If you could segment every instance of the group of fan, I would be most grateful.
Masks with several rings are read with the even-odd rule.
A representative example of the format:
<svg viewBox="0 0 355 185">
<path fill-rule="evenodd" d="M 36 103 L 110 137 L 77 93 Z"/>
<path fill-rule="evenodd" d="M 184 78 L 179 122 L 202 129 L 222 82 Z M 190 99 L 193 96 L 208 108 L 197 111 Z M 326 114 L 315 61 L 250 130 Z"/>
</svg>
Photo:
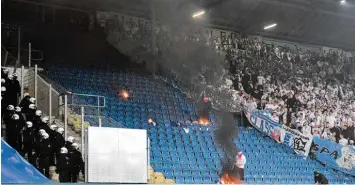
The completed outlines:
<svg viewBox="0 0 355 185">
<path fill-rule="evenodd" d="M 66 142 L 63 136 L 64 129 L 54 124 L 49 123 L 49 116 L 42 116 L 42 111 L 36 109 L 36 99 L 32 97 L 27 93 L 24 93 L 24 96 L 18 106 L 16 106 L 9 104 L 6 109 L 2 108 L 2 122 L 5 127 L 5 138 L 8 144 L 20 153 L 24 157 L 43 174 L 48 178 L 50 178 L 50 166 L 56 166 L 55 171 L 59 176 L 59 182 L 77 182 L 80 170 L 84 176 L 84 164 L 78 144 L 74 142 L 74 137 L 69 136 Z M 2 74 L 2 81 L 13 80 L 7 76 L 6 70 L 1 70 L 6 72 Z M 11 102 L 11 100 L 4 101 L 2 96 L 2 101 L 7 102 Z"/>
</svg>

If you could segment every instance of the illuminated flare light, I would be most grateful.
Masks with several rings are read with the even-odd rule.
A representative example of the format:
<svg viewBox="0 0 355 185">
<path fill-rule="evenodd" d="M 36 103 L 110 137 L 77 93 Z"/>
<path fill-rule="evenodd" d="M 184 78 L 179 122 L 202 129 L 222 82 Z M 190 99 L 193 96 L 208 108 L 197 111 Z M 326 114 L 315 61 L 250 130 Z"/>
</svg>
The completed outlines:
<svg viewBox="0 0 355 185">
<path fill-rule="evenodd" d="M 120 94 L 123 99 L 127 100 L 129 97 L 129 95 L 127 91 L 123 90 L 122 90 Z"/>
<path fill-rule="evenodd" d="M 194 13 L 192 16 L 193 18 L 198 17 L 206 13 L 204 12 L 206 11 L 201 11 Z"/>
<path fill-rule="evenodd" d="M 275 23 L 273 24 L 271 24 L 264 27 L 264 30 L 266 30 L 276 27 L 278 25 Z"/>
<path fill-rule="evenodd" d="M 201 125 L 208 125 L 209 124 L 209 120 L 205 118 L 200 118 L 199 122 L 197 122 Z"/>
<path fill-rule="evenodd" d="M 226 173 L 221 177 L 220 182 L 222 184 L 241 184 L 241 182 L 238 178 L 231 176 Z"/>
</svg>

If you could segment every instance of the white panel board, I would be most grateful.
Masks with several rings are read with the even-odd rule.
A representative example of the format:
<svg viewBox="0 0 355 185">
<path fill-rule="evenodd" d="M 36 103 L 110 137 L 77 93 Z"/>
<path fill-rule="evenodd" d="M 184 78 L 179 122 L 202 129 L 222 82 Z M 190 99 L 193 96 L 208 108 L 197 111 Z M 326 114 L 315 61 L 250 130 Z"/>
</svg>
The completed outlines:
<svg viewBox="0 0 355 185">
<path fill-rule="evenodd" d="M 119 175 L 119 179 L 121 183 L 147 183 L 148 179 L 148 173 L 147 175 L 148 170 L 147 168 L 148 164 L 147 153 L 147 134 L 146 130 L 130 129 L 119 129 L 119 161 L 120 168 Z"/>
<path fill-rule="evenodd" d="M 99 127 L 89 127 L 88 131 L 87 148 L 88 161 L 87 168 L 87 182 L 118 183 L 147 183 L 148 179 L 147 170 L 148 163 L 147 140 L 147 134 L 146 130 Z"/>
<path fill-rule="evenodd" d="M 88 148 L 87 152 L 88 158 L 88 167 L 87 172 L 88 178 L 88 182 L 119 182 L 118 176 L 119 170 L 119 161 L 117 156 L 119 155 L 118 142 L 119 138 L 118 134 L 118 130 L 114 128 L 96 127 L 88 127 Z"/>
</svg>

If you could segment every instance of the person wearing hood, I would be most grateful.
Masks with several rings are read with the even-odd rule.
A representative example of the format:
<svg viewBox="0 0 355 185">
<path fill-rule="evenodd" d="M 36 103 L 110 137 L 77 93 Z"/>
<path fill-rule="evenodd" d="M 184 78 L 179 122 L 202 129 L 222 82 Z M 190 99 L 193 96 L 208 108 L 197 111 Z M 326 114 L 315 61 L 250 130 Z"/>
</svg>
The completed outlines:
<svg viewBox="0 0 355 185">
<path fill-rule="evenodd" d="M 79 151 L 79 147 L 77 143 L 73 143 L 72 145 L 72 149 L 70 153 L 69 154 L 72 166 L 71 171 L 71 175 L 70 173 L 71 178 L 71 182 L 73 183 L 77 183 L 78 176 L 80 171 L 81 171 L 84 176 L 84 163 L 81 152 Z"/>
<path fill-rule="evenodd" d="M 59 174 L 59 182 L 71 182 L 70 173 L 71 167 L 72 169 L 71 160 L 68 154 L 68 150 L 66 147 L 62 147 L 60 150 L 60 153 L 58 157 L 58 161 L 56 167 L 56 173 Z"/>
<path fill-rule="evenodd" d="M 39 156 L 39 171 L 43 174 L 48 178 L 50 177 L 49 174 L 50 160 L 50 156 L 52 152 L 53 148 L 53 146 L 51 142 L 50 143 L 49 135 L 48 133 L 44 133 L 42 137 L 42 140 L 40 145 Z"/>
<path fill-rule="evenodd" d="M 23 145 L 23 149 L 22 153 L 24 158 L 27 153 L 27 158 L 29 161 L 32 157 L 33 149 L 34 149 L 35 135 L 35 131 L 34 131 L 32 122 L 28 121 L 26 122 L 26 126 L 23 132 L 22 133 Z"/>
<path fill-rule="evenodd" d="M 24 97 L 23 98 L 20 102 L 19 107 L 23 108 L 22 109 L 22 113 L 26 114 L 27 113 L 29 109 L 29 105 L 31 104 L 30 99 L 31 98 L 29 94 L 30 93 L 24 93 Z"/>
</svg>

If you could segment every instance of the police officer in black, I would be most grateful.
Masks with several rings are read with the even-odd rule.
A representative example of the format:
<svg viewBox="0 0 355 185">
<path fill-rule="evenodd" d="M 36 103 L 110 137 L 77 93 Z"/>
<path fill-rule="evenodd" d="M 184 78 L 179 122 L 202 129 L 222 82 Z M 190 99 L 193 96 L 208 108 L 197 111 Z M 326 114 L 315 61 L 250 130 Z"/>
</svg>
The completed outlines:
<svg viewBox="0 0 355 185">
<path fill-rule="evenodd" d="M 35 114 L 33 118 L 33 126 L 36 131 L 40 130 L 39 129 L 40 123 L 41 125 L 42 120 L 41 115 L 42 117 L 42 112 L 41 110 L 37 110 L 36 109 Z"/>
<path fill-rule="evenodd" d="M 63 147 L 60 150 L 60 154 L 59 154 L 57 163 L 56 168 L 56 173 L 59 174 L 59 181 L 62 182 L 71 182 L 70 173 L 70 171 L 72 167 L 70 157 L 69 157 L 67 148 Z"/>
<path fill-rule="evenodd" d="M 79 172 L 81 171 L 84 176 L 84 163 L 83 161 L 81 152 L 79 151 L 79 147 L 77 143 L 73 143 L 72 146 L 72 150 L 69 154 L 71 161 L 72 165 L 71 172 L 71 182 L 76 183 L 77 183 Z"/>
<path fill-rule="evenodd" d="M 19 107 L 15 107 L 15 112 L 18 116 L 19 115 L 18 129 L 18 133 L 16 133 L 16 135 L 17 139 L 16 139 L 18 144 L 20 148 L 18 148 L 22 151 L 21 149 L 22 145 L 22 132 L 25 127 L 26 123 L 26 121 L 21 111 L 21 108 Z"/>
<path fill-rule="evenodd" d="M 17 75 L 15 74 L 14 73 L 12 77 L 9 77 L 10 81 L 9 85 L 7 89 L 8 97 L 7 95 L 9 103 L 13 105 L 18 105 L 18 97 L 19 97 L 21 93 L 21 89 L 19 81 L 17 79 Z"/>
<path fill-rule="evenodd" d="M 15 112 L 14 110 L 14 106 L 12 105 L 8 105 L 6 110 L 3 116 L 3 123 L 5 124 L 6 128 L 9 123 L 12 117 Z"/>
<path fill-rule="evenodd" d="M 67 141 L 65 142 L 65 146 L 68 150 L 68 153 L 71 153 L 72 149 L 72 144 L 73 144 L 75 139 L 74 138 L 73 136 L 69 136 Z"/>
<path fill-rule="evenodd" d="M 43 174 L 48 178 L 49 178 L 50 157 L 50 156 L 52 152 L 53 148 L 52 144 L 49 139 L 49 135 L 48 133 L 44 133 L 42 137 L 43 137 L 43 140 L 41 141 L 39 155 L 39 171 Z"/>
<path fill-rule="evenodd" d="M 13 114 L 10 121 L 9 122 L 6 126 L 6 138 L 9 145 L 15 149 L 19 151 L 20 147 L 17 142 L 17 136 L 16 134 L 20 132 L 19 130 L 19 126 L 20 118 L 18 114 Z"/>
<path fill-rule="evenodd" d="M 34 155 L 33 153 L 32 157 L 29 162 L 38 169 L 39 169 L 38 165 L 37 164 L 37 160 L 40 154 L 41 145 L 41 141 L 42 143 L 44 133 L 47 133 L 42 129 L 37 132 L 35 131 L 34 146 Z M 34 129 L 35 130 L 35 127 Z"/>
<path fill-rule="evenodd" d="M 30 98 L 31 98 L 29 94 L 30 93 L 24 93 L 24 97 L 23 98 L 20 102 L 19 107 L 21 107 L 22 111 L 22 113 L 26 114 L 28 111 L 30 103 L 31 105 Z"/>
<path fill-rule="evenodd" d="M 25 115 L 26 117 L 26 121 L 32 121 L 34 125 L 34 120 L 36 108 L 35 104 L 30 104 L 29 107 L 28 111 Z"/>
<path fill-rule="evenodd" d="M 50 137 L 51 135 L 51 133 L 52 131 L 48 125 L 49 121 L 49 117 L 45 116 L 46 117 L 43 117 L 41 121 L 39 126 L 39 130 L 42 129 L 46 131 L 46 133 L 48 133 Z"/>
<path fill-rule="evenodd" d="M 28 160 L 32 159 L 32 155 L 34 147 L 35 137 L 35 133 L 34 131 L 32 122 L 28 121 L 26 122 L 26 126 L 22 133 L 23 143 L 23 153 L 22 151 L 24 158 L 27 153 L 27 158 Z"/>
</svg>

